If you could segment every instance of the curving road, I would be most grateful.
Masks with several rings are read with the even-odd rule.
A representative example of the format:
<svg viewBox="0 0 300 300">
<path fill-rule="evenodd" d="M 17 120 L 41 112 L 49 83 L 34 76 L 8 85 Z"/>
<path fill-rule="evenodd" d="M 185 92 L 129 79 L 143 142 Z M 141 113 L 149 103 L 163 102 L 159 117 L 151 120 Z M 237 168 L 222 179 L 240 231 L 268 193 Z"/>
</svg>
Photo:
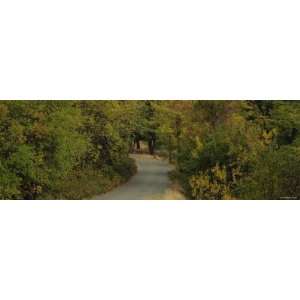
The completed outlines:
<svg viewBox="0 0 300 300">
<path fill-rule="evenodd" d="M 166 199 L 168 196 L 168 192 L 170 188 L 171 183 L 169 179 L 168 173 L 173 167 L 165 161 L 160 159 L 156 159 L 149 155 L 134 155 L 132 156 L 136 161 L 138 169 L 137 174 L 134 176 L 126 183 L 105 194 L 95 197 L 94 199 L 105 200 L 117 200 L 121 199 L 125 200 L 152 199 Z"/>
</svg>

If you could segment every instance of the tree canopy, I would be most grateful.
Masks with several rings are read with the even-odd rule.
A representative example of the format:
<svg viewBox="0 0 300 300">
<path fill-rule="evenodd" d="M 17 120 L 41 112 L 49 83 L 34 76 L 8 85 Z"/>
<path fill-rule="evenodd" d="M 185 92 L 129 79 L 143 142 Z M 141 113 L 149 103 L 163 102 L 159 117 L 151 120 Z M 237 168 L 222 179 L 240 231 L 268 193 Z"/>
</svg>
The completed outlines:
<svg viewBox="0 0 300 300">
<path fill-rule="evenodd" d="M 140 149 L 142 143 L 147 146 L 149 154 L 165 156 L 176 168 L 176 175 L 188 197 L 194 199 L 274 199 L 300 196 L 300 101 L 155 101 L 151 100 L 135 101 L 73 101 L 0 101 L 0 199 L 53 199 L 67 198 L 80 199 L 104 192 L 125 181 L 136 172 L 136 167 L 129 154 Z"/>
</svg>

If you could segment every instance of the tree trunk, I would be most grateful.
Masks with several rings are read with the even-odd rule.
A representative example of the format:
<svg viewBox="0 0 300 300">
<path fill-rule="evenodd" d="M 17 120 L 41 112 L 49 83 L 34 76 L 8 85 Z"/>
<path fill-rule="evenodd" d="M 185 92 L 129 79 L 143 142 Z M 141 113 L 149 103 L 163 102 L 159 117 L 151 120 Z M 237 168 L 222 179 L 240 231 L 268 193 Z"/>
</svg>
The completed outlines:
<svg viewBox="0 0 300 300">
<path fill-rule="evenodd" d="M 137 150 L 140 150 L 141 148 L 140 144 L 140 140 L 138 139 L 136 139 L 136 142 Z"/>
<path fill-rule="evenodd" d="M 148 146 L 150 155 L 154 155 L 154 150 L 153 143 L 152 139 L 148 141 Z"/>
</svg>

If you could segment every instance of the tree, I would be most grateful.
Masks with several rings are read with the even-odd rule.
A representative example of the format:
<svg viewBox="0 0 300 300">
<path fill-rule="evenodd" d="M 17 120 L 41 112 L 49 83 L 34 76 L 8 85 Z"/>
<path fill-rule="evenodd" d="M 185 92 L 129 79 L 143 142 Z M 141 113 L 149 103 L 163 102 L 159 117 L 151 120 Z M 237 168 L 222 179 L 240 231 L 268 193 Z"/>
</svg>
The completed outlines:
<svg viewBox="0 0 300 300">
<path fill-rule="evenodd" d="M 124 104 L 98 101 L 5 101 L 0 104 L 0 165 L 1 171 L 0 182 L 1 186 L 0 193 L 0 198 L 18 198 L 33 199 L 49 197 L 65 197 L 71 193 L 65 190 L 66 182 L 73 183 L 72 189 L 78 192 L 71 195 L 75 198 L 81 197 L 80 184 L 76 184 L 79 179 L 83 180 L 83 174 L 92 174 L 96 178 L 91 178 L 91 182 L 99 177 L 104 178 L 108 189 L 111 182 L 118 182 L 124 180 L 134 173 L 135 169 L 133 161 L 129 159 L 129 141 L 131 133 L 130 116 L 122 117 L 124 110 Z M 101 181 L 97 184 L 101 187 Z M 128 124 L 124 125 L 127 120 Z"/>
</svg>

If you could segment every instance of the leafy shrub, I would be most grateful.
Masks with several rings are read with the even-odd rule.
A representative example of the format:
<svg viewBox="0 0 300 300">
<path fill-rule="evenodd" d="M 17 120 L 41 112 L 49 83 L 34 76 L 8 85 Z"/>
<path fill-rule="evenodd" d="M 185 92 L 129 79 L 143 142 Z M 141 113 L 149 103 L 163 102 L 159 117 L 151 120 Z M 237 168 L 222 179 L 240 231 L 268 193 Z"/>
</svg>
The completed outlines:
<svg viewBox="0 0 300 300">
<path fill-rule="evenodd" d="M 289 197 L 299 198 L 300 194 L 300 148 L 289 146 L 284 146 L 278 150 L 269 150 L 262 154 L 260 159 L 256 163 L 253 173 L 251 173 L 249 177 L 244 178 L 239 184 L 238 188 L 242 198 L 255 199 L 279 199 Z"/>
<path fill-rule="evenodd" d="M 51 198 L 78 199 L 105 191 L 128 179 L 135 171 L 135 164 L 128 156 L 130 128 L 124 128 L 122 124 L 116 121 L 122 111 L 120 102 L 109 104 L 105 101 L 3 101 L 0 106 L 0 199 L 32 199 Z"/>
<path fill-rule="evenodd" d="M 189 183 L 191 187 L 191 191 L 193 199 L 232 199 L 232 196 L 230 194 L 230 183 L 228 182 L 227 175 L 225 167 L 221 167 L 217 165 L 206 172 L 201 172 L 200 171 L 198 175 L 194 175 L 190 178 Z"/>
</svg>

